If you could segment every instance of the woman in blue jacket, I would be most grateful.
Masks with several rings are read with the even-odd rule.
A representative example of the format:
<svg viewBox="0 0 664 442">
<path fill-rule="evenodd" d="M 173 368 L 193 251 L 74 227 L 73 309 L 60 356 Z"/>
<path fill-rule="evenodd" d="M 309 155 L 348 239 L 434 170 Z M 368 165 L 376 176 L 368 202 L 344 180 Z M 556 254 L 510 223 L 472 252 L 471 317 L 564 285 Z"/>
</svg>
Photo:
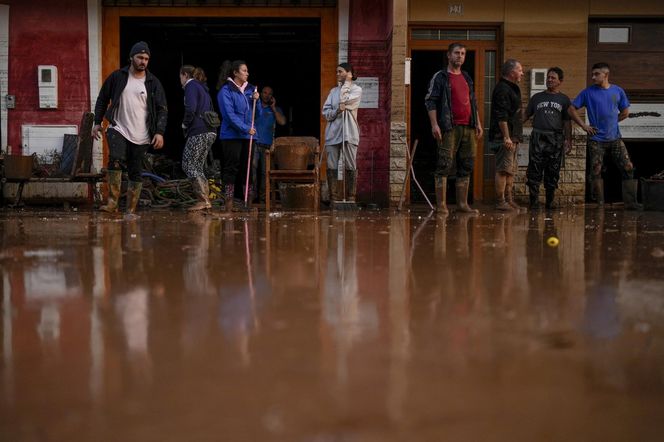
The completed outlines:
<svg viewBox="0 0 664 442">
<path fill-rule="evenodd" d="M 232 205 L 234 190 L 234 185 L 240 165 L 241 155 L 244 149 L 248 151 L 249 137 L 256 134 L 256 130 L 252 127 L 252 116 L 253 102 L 260 97 L 255 87 L 247 82 L 249 75 L 246 63 L 240 59 L 231 63 L 227 60 L 221 67 L 220 80 L 224 82 L 217 96 L 219 107 L 222 117 L 219 137 L 222 142 L 222 181 L 224 185 L 225 203 L 226 212 L 232 210 Z"/>
<path fill-rule="evenodd" d="M 193 190 L 198 202 L 189 208 L 189 210 L 201 210 L 210 208 L 208 181 L 204 173 L 204 165 L 210 148 L 216 137 L 216 130 L 208 126 L 203 117 L 203 113 L 214 110 L 208 88 L 206 84 L 207 79 L 204 71 L 200 68 L 189 65 L 185 65 L 180 68 L 180 81 L 184 91 L 184 103 L 185 111 L 182 126 L 186 138 L 186 142 L 183 153 L 182 166 L 183 170 L 192 183 Z"/>
</svg>

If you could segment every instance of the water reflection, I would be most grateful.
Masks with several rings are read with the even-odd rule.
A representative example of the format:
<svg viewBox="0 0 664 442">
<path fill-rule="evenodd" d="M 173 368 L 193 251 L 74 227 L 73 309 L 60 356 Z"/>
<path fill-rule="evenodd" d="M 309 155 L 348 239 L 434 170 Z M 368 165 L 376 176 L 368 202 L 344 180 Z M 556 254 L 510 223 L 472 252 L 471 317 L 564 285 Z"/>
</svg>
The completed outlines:
<svg viewBox="0 0 664 442">
<path fill-rule="evenodd" d="M 245 220 L 232 227 L 226 225 L 226 240 L 234 241 L 238 246 L 235 251 L 231 252 L 234 256 L 224 256 L 230 265 L 227 277 L 220 288 L 220 299 L 218 321 L 224 333 L 235 345 L 239 354 L 242 365 L 247 366 L 251 363 L 250 340 L 252 335 L 259 333 L 260 329 L 260 323 L 257 312 L 260 301 L 257 296 L 255 272 L 253 264 L 252 251 L 254 244 L 250 239 L 250 228 L 249 221 Z M 264 272 L 259 278 L 258 284 L 261 289 L 261 298 L 268 296 L 269 292 L 266 289 Z M 254 230 L 253 235 L 257 235 Z"/>
<path fill-rule="evenodd" d="M 91 407 L 104 428 L 103 409 L 119 412 L 129 403 L 140 417 L 151 420 L 155 417 L 136 404 L 155 407 L 154 401 L 180 401 L 193 394 L 202 402 L 223 403 L 230 416 L 251 415 L 259 425 L 256 441 L 273 431 L 289 441 L 288 429 L 321 415 L 321 429 L 348 416 L 365 416 L 370 409 L 377 427 L 406 426 L 422 413 L 459 412 L 454 401 L 429 399 L 465 396 L 471 405 L 499 396 L 517 403 L 522 378 L 550 389 L 547 376 L 554 376 L 573 395 L 573 386 L 585 385 L 589 390 L 664 391 L 662 372 L 662 260 L 652 257 L 653 248 L 664 244 L 663 217 L 587 210 L 554 213 L 489 215 L 308 214 L 228 218 L 174 213 L 152 214 L 131 221 L 87 214 L 59 218 L 51 215 L 0 216 L 0 274 L 2 281 L 2 413 L 17 407 L 40 407 L 43 401 L 77 409 L 84 417 Z M 182 418 L 163 409 L 160 418 Z M 546 243 L 551 236 L 560 239 L 556 247 Z"/>
</svg>

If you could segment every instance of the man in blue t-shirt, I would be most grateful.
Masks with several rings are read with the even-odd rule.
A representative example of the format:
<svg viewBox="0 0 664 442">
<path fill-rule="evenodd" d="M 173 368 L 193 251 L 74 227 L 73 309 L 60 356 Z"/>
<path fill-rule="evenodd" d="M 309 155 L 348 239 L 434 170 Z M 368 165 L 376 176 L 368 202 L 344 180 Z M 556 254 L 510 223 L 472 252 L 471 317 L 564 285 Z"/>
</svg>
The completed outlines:
<svg viewBox="0 0 664 442">
<path fill-rule="evenodd" d="M 280 108 L 276 106 L 276 101 L 273 95 L 273 89 L 269 86 L 264 86 L 261 91 L 260 100 L 261 112 L 257 112 L 255 124 L 257 133 L 256 148 L 254 152 L 252 163 L 252 168 L 253 182 L 259 190 L 259 202 L 265 201 L 265 150 L 269 150 L 273 143 L 275 123 L 281 126 L 286 125 L 286 118 Z"/>
<path fill-rule="evenodd" d="M 591 70 L 593 84 L 582 91 L 573 101 L 569 109 L 570 117 L 585 130 L 588 135 L 587 154 L 589 156 L 591 169 L 589 173 L 592 185 L 592 193 L 599 206 L 604 204 L 604 186 L 602 176 L 604 169 L 604 157 L 608 154 L 622 173 L 622 193 L 625 210 L 638 210 L 643 207 L 637 203 L 637 181 L 634 177 L 634 166 L 620 135 L 619 122 L 628 117 L 630 104 L 624 90 L 618 86 L 609 83 L 609 75 L 610 69 L 608 63 L 596 63 Z M 585 106 L 590 125 L 585 124 L 576 111 Z"/>
</svg>

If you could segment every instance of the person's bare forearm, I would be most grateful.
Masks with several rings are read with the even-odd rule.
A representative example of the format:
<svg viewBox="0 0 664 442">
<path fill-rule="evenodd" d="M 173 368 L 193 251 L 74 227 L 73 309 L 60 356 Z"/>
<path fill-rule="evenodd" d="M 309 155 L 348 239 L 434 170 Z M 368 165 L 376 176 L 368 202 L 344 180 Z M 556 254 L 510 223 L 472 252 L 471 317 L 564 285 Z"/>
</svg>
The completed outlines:
<svg viewBox="0 0 664 442">
<path fill-rule="evenodd" d="M 508 125 L 506 121 L 501 121 L 498 123 L 502 135 L 503 137 L 503 139 L 511 139 L 510 136 L 509 129 Z"/>
<path fill-rule="evenodd" d="M 619 112 L 618 120 L 619 122 L 625 120 L 629 115 L 629 108 L 626 108 Z"/>
</svg>

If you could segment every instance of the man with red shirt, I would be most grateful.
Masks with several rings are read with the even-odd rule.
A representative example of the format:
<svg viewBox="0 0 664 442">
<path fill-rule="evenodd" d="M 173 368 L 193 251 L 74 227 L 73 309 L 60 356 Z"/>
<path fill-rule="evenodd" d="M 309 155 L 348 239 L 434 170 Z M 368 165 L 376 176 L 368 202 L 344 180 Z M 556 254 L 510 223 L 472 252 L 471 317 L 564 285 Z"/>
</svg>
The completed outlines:
<svg viewBox="0 0 664 442">
<path fill-rule="evenodd" d="M 438 157 L 435 175 L 435 185 L 438 213 L 447 213 L 446 200 L 447 177 L 456 165 L 456 189 L 457 211 L 469 213 L 478 213 L 478 211 L 469 207 L 467 200 L 470 181 L 476 152 L 477 140 L 482 137 L 483 131 L 479 116 L 472 78 L 461 68 L 465 60 L 466 48 L 462 43 L 453 43 L 449 45 L 447 54 L 448 64 L 446 69 L 438 71 L 431 79 L 425 102 L 432 128 L 432 133 L 438 144 Z"/>
</svg>

